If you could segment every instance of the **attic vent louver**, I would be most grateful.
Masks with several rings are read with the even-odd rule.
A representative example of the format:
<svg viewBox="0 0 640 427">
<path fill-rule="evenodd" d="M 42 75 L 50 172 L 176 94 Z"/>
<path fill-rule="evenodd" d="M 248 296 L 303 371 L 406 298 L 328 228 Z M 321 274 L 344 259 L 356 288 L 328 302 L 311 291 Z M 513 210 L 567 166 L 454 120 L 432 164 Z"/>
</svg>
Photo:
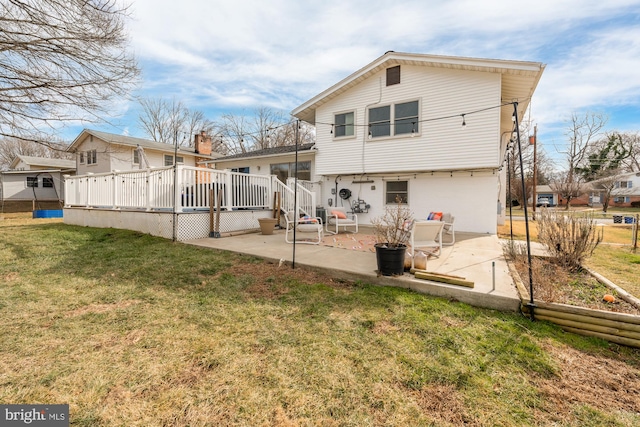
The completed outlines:
<svg viewBox="0 0 640 427">
<path fill-rule="evenodd" d="M 394 85 L 400 83 L 400 65 L 386 69 L 386 86 Z"/>
</svg>

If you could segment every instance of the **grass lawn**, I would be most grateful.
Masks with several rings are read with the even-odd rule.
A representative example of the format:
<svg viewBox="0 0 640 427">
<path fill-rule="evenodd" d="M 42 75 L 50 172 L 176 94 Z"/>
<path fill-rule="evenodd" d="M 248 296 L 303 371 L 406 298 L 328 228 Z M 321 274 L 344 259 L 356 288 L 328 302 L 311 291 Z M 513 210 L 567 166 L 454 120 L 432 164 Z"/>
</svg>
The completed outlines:
<svg viewBox="0 0 640 427">
<path fill-rule="evenodd" d="M 570 334 L 544 322 L 531 322 L 520 315 L 481 309 L 400 289 L 334 281 L 329 277 L 270 264 L 254 258 L 180 244 L 129 231 L 68 226 L 53 220 L 25 220 L 6 218 L 0 222 L 0 403 L 69 403 L 73 426 L 357 426 L 500 425 L 617 426 L 640 425 L 640 351 Z"/>
</svg>

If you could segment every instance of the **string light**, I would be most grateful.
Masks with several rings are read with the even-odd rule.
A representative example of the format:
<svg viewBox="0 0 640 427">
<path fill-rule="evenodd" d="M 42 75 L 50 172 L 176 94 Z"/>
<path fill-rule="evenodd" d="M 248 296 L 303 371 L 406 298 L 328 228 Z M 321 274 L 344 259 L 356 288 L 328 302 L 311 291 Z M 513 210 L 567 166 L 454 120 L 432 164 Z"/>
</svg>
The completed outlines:
<svg viewBox="0 0 640 427">
<path fill-rule="evenodd" d="M 443 116 L 420 120 L 412 122 L 412 130 L 411 135 L 414 136 L 417 132 L 417 125 L 421 123 L 444 120 L 462 116 L 462 126 L 466 128 L 466 116 L 506 106 L 512 106 L 514 102 L 506 102 L 493 106 L 458 114 Z M 370 140 L 373 136 L 371 130 L 371 123 L 365 124 L 359 124 L 353 123 L 348 126 L 359 127 L 367 126 L 369 129 L 368 135 Z M 316 125 L 324 125 L 331 126 L 330 134 L 333 134 L 333 128 L 336 124 L 316 121 Z M 389 126 L 395 126 L 401 124 L 391 123 L 390 121 Z M 530 100 L 530 98 L 525 98 L 520 102 Z M 511 120 L 515 121 L 515 112 Z"/>
</svg>

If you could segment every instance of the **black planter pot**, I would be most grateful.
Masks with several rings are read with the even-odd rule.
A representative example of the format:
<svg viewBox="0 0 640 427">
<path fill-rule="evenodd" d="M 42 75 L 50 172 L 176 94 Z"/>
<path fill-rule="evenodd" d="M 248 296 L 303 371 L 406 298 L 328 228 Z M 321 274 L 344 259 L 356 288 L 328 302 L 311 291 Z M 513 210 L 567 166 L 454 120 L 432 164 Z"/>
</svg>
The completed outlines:
<svg viewBox="0 0 640 427">
<path fill-rule="evenodd" d="M 387 245 L 383 243 L 374 244 L 375 248 L 378 268 L 378 272 L 382 275 L 388 276 L 397 275 L 402 275 L 404 272 L 404 265 L 406 249 L 407 249 L 406 245 L 401 245 L 397 247 L 387 247 Z"/>
</svg>

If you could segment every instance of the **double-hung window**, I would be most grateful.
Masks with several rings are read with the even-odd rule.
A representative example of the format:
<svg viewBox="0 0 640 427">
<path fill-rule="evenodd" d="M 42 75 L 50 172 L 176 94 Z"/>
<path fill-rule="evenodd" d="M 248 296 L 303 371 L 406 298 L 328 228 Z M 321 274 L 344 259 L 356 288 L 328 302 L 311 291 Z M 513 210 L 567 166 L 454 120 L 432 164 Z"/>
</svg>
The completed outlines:
<svg viewBox="0 0 640 427">
<path fill-rule="evenodd" d="M 348 112 L 346 113 L 336 114 L 334 118 L 335 128 L 335 138 L 354 136 L 354 112 Z"/>
<path fill-rule="evenodd" d="M 408 134 L 417 133 L 418 129 L 417 127 L 418 123 L 419 115 L 418 109 L 419 105 L 418 101 L 414 101 L 394 105 L 395 114 L 394 115 L 394 125 L 395 135 Z"/>
<path fill-rule="evenodd" d="M 165 153 L 164 158 L 164 165 L 167 166 L 172 166 L 174 163 L 174 156 L 172 155 L 166 155 Z M 184 158 L 181 156 L 176 156 L 176 160 L 178 164 L 180 164 L 184 163 Z"/>
<path fill-rule="evenodd" d="M 419 131 L 419 100 L 372 108 L 368 110 L 369 138 L 387 137 L 393 135 L 401 135 L 414 134 Z"/>
<path fill-rule="evenodd" d="M 381 107 L 371 108 L 369 111 L 369 135 L 371 138 L 382 137 L 391 135 L 390 131 L 391 125 L 391 106 L 385 106 Z"/>
<path fill-rule="evenodd" d="M 87 151 L 87 165 L 96 164 L 97 164 L 97 150 L 93 149 L 95 150 L 91 150 Z"/>
</svg>

